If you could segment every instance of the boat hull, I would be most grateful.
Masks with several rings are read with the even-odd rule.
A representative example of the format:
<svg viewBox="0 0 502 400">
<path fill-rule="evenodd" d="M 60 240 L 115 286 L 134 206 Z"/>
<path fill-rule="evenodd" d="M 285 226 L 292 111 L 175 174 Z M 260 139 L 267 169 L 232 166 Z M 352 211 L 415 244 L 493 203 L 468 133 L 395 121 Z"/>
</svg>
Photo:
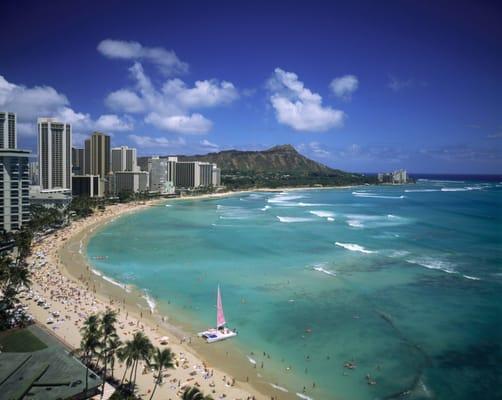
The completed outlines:
<svg viewBox="0 0 502 400">
<path fill-rule="evenodd" d="M 234 331 L 227 329 L 223 330 L 211 329 L 206 331 L 198 333 L 198 336 L 204 339 L 208 343 L 212 343 L 228 339 L 238 335 L 235 331 Z"/>
</svg>

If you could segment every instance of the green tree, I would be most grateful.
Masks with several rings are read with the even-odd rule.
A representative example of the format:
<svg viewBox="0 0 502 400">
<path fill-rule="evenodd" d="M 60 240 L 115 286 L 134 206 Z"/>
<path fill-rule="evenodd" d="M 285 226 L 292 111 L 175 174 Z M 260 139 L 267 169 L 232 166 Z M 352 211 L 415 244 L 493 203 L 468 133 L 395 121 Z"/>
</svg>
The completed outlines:
<svg viewBox="0 0 502 400">
<path fill-rule="evenodd" d="M 94 357 L 97 353 L 97 350 L 100 345 L 100 339 L 101 333 L 99 327 L 99 319 L 97 315 L 93 314 L 88 317 L 85 321 L 83 326 L 81 329 L 82 338 L 81 340 L 80 351 L 82 355 L 82 358 L 86 366 L 86 392 L 88 389 L 88 383 L 89 365 L 92 361 Z"/>
<path fill-rule="evenodd" d="M 196 387 L 187 387 L 183 393 L 182 396 L 182 400 L 213 400 L 213 398 L 209 395 L 205 395 Z"/>
<path fill-rule="evenodd" d="M 111 340 L 112 341 L 117 338 L 117 335 L 115 325 L 117 321 L 117 315 L 115 311 L 107 309 L 102 315 L 99 321 L 100 327 L 101 341 L 100 346 L 102 349 L 102 356 L 104 364 L 104 368 L 102 389 L 101 398 L 103 397 L 105 384 L 107 375 L 107 369 L 109 358 L 108 352 L 109 352 Z"/>
<path fill-rule="evenodd" d="M 160 348 L 156 348 L 152 356 L 152 361 L 151 359 L 150 365 L 155 369 L 156 377 L 154 374 L 155 381 L 155 385 L 151 394 L 150 400 L 152 400 L 157 387 L 162 381 L 162 373 L 164 369 L 170 368 L 174 368 L 173 359 L 173 354 L 169 348 L 161 350 Z"/>
<path fill-rule="evenodd" d="M 136 332 L 131 340 L 126 342 L 120 353 L 120 359 L 126 362 L 126 370 L 122 379 L 122 383 L 125 377 L 125 373 L 130 367 L 129 384 L 130 390 L 134 392 L 136 383 L 137 369 L 140 361 L 144 361 L 148 364 L 149 363 L 153 347 L 148 337 L 141 332 Z"/>
</svg>

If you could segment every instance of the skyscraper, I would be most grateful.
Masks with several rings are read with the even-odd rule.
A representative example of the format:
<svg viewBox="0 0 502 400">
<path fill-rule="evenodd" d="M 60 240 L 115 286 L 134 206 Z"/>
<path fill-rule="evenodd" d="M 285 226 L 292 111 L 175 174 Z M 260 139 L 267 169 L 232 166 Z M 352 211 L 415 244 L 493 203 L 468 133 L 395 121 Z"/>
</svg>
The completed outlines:
<svg viewBox="0 0 502 400">
<path fill-rule="evenodd" d="M 99 175 L 101 179 L 105 179 L 111 170 L 110 159 L 110 136 L 100 132 L 94 132 L 91 137 L 89 142 L 90 152 L 90 172 L 85 172 L 94 175 Z M 86 154 L 88 144 L 86 140 Z"/>
<path fill-rule="evenodd" d="M 74 175 L 82 175 L 84 172 L 84 149 L 81 149 L 73 147 L 72 150 L 72 171 Z"/>
<path fill-rule="evenodd" d="M 122 147 L 112 148 L 111 152 L 111 156 L 112 172 L 127 171 L 134 171 L 138 170 L 137 163 L 137 153 L 135 148 L 130 148 L 126 146 L 120 146 Z"/>
<path fill-rule="evenodd" d="M 20 150 L 16 149 L 17 142 L 16 121 L 15 113 L 4 112 L 0 112 L 0 141 L 2 145 L 0 148 L 0 229 L 7 231 L 16 230 L 20 229 L 23 224 L 29 221 L 30 214 L 29 211 L 30 204 L 29 193 L 29 151 Z"/>
<path fill-rule="evenodd" d="M 53 118 L 38 118 L 38 146 L 39 168 L 41 190 L 71 190 L 72 153 L 71 148 L 72 143 L 71 126 L 72 125 L 60 122 Z"/>
<path fill-rule="evenodd" d="M 0 149 L 17 149 L 16 121 L 16 114 L 11 112 L 0 112 Z"/>
</svg>

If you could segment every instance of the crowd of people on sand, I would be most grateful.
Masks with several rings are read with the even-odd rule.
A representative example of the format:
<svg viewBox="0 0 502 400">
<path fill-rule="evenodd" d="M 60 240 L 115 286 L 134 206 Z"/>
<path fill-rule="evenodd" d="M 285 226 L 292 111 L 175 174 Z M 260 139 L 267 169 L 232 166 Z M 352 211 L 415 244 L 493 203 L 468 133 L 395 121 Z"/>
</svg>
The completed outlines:
<svg viewBox="0 0 502 400">
<path fill-rule="evenodd" d="M 96 293 L 96 289 L 90 278 L 91 272 L 83 270 L 79 280 L 63 275 L 58 253 L 64 241 L 83 229 L 101 221 L 103 217 L 112 218 L 125 210 L 125 205 L 110 207 L 99 216 L 92 216 L 86 219 L 72 223 L 72 225 L 43 238 L 33 246 L 32 255 L 29 261 L 32 272 L 32 289 L 23 294 L 22 299 L 36 319 L 73 347 L 78 347 L 80 343 L 80 329 L 89 315 L 105 311 L 108 307 L 118 313 L 118 333 L 121 340 L 126 341 L 139 330 L 143 331 L 155 345 L 169 346 L 175 355 L 176 369 L 165 371 L 163 385 L 159 388 L 156 398 L 177 398 L 187 386 L 195 386 L 208 393 L 217 399 L 241 399 L 254 400 L 255 396 L 236 386 L 235 379 L 211 368 L 204 362 L 190 352 L 186 346 L 192 339 L 181 340 L 181 344 L 168 340 L 159 327 L 148 323 L 142 313 L 136 316 L 125 308 L 125 300 L 105 300 Z M 147 365 L 141 365 L 142 377 L 138 381 L 140 395 L 147 396 L 153 385 L 153 373 Z M 117 374 L 122 369 L 126 365 L 118 365 Z"/>
</svg>

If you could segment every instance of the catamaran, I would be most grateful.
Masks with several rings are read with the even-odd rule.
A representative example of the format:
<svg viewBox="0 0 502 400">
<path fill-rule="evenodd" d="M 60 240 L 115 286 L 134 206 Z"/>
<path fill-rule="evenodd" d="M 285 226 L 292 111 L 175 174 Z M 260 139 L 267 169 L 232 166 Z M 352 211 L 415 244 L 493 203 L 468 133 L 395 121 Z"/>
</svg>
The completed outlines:
<svg viewBox="0 0 502 400">
<path fill-rule="evenodd" d="M 226 323 L 224 315 L 221 297 L 220 288 L 218 284 L 217 297 L 217 315 L 216 328 L 212 328 L 207 330 L 203 332 L 198 333 L 198 336 L 204 338 L 207 343 L 211 343 L 227 339 L 236 336 L 237 332 L 226 327 Z"/>
</svg>

